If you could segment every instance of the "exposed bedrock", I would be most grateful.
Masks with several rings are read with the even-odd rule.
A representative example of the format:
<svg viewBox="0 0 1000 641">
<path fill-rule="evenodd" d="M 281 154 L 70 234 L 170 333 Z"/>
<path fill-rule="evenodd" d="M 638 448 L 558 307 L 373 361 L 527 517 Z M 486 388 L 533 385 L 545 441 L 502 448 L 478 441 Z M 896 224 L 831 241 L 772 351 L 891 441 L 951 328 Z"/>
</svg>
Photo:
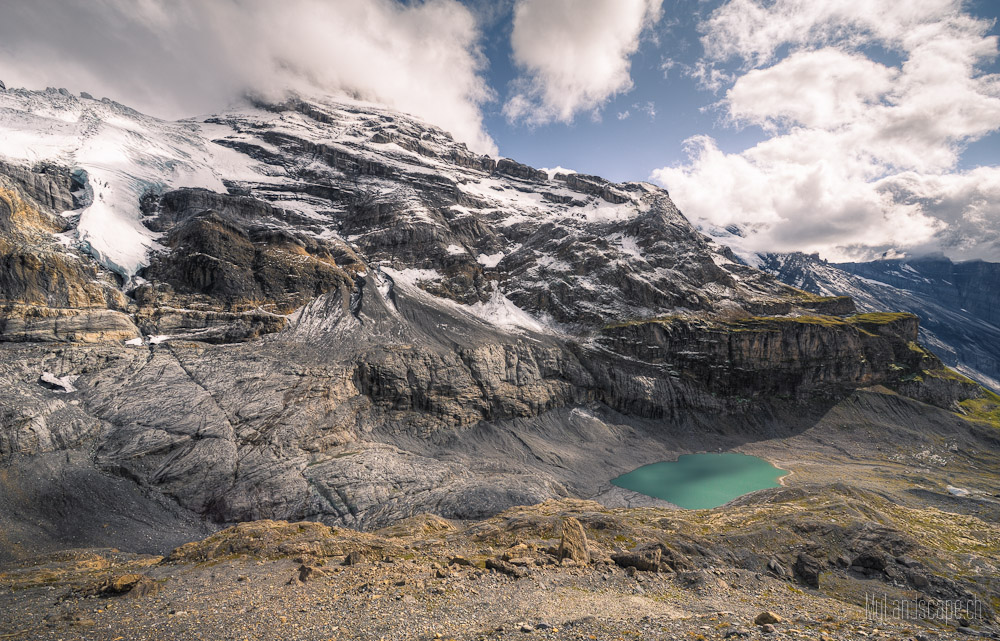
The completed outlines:
<svg viewBox="0 0 1000 641">
<path fill-rule="evenodd" d="M 379 526 L 424 510 L 456 518 L 482 517 L 511 505 L 564 496 L 594 496 L 609 489 L 601 484 L 649 457 L 664 457 L 681 442 L 707 449 L 712 439 L 731 445 L 747 438 L 791 433 L 809 422 L 790 420 L 795 410 L 815 419 L 824 409 L 858 385 L 889 384 L 933 359 L 909 348 L 915 326 L 909 316 L 892 317 L 883 323 L 856 317 L 821 323 L 779 322 L 766 332 L 723 331 L 725 326 L 684 325 L 682 333 L 655 335 L 689 349 L 680 362 L 669 363 L 645 354 L 609 351 L 629 343 L 594 348 L 531 332 L 506 333 L 411 286 L 379 283 L 369 274 L 343 295 L 339 289 L 319 297 L 294 315 L 283 330 L 249 343 L 217 345 L 175 340 L 151 346 L 66 346 L 57 353 L 39 344 L 11 346 L 4 361 L 19 364 L 5 375 L 19 394 L 6 400 L 4 452 L 24 454 L 77 447 L 91 447 L 97 468 L 169 496 L 184 508 L 222 522 L 262 518 L 311 518 L 363 527 Z M 36 382 L 40 370 L 74 378 L 75 393 L 60 395 Z M 787 396 L 791 409 L 774 410 L 772 399 L 751 399 L 763 393 Z M 672 326 L 646 322 L 646 331 L 666 332 Z M 844 362 L 856 362 L 853 369 L 836 369 Z"/>
<path fill-rule="evenodd" d="M 444 133 L 401 114 L 295 101 L 221 116 L 201 123 L 213 138 L 192 123 L 170 131 L 206 154 L 221 153 L 224 193 L 150 185 L 136 220 L 157 235 L 147 266 L 123 282 L 98 264 L 74 236 L 79 199 L 87 195 L 70 167 L 0 170 L 0 384 L 0 456 L 9 469 L 28 476 L 38 456 L 51 465 L 50 490 L 86 502 L 90 490 L 110 498 L 127 483 L 137 513 L 155 526 L 167 503 L 185 518 L 224 522 L 262 518 L 315 519 L 370 529 L 421 512 L 471 519 L 554 497 L 599 497 L 615 505 L 649 502 L 610 487 L 609 480 L 635 467 L 686 452 L 731 448 L 841 425 L 832 420 L 897 429 L 928 449 L 967 425 L 959 416 L 900 395 L 963 411 L 980 392 L 916 344 L 917 321 L 910 315 L 855 315 L 850 299 L 812 296 L 738 262 L 691 226 L 663 190 L 644 183 L 612 184 L 592 176 L 556 176 L 510 161 L 475 156 Z M 53 518 L 22 501 L 17 519 Z M 153 137 L 164 122 L 141 122 Z M 78 495 L 69 480 L 83 465 Z"/>
<path fill-rule="evenodd" d="M 618 353 L 632 355 L 647 362 L 664 364 L 673 368 L 675 376 L 701 382 L 714 393 L 729 396 L 794 396 L 810 391 L 857 385 L 885 384 L 895 387 L 911 381 L 925 370 L 942 368 L 940 361 L 916 343 L 918 326 L 916 317 L 909 314 L 860 314 L 846 317 L 822 316 L 761 317 L 726 322 L 671 319 L 613 325 L 605 329 L 600 340 Z"/>
</svg>

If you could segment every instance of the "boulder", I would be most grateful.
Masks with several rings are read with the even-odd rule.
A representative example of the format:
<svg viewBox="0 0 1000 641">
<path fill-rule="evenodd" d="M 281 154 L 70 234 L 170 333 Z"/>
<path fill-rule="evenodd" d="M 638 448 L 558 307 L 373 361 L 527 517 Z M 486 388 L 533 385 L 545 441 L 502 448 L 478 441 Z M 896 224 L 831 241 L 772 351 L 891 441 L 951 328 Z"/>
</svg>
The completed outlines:
<svg viewBox="0 0 1000 641">
<path fill-rule="evenodd" d="M 590 555 L 588 549 L 586 534 L 580 522 L 576 518 L 568 517 L 562 521 L 562 536 L 557 555 L 560 560 L 567 559 L 571 559 L 579 563 L 586 564 L 590 564 Z"/>
<path fill-rule="evenodd" d="M 784 565 L 778 560 L 772 557 L 769 561 L 766 568 L 768 573 L 780 579 L 786 579 L 790 577 L 790 573 Z"/>
<path fill-rule="evenodd" d="M 315 566 L 305 564 L 301 564 L 298 570 L 298 580 L 303 583 L 311 579 L 321 577 L 325 574 L 323 570 Z"/>
<path fill-rule="evenodd" d="M 516 566 L 508 562 L 501 559 L 488 559 L 486 562 L 486 569 L 491 569 L 511 577 L 514 578 L 522 578 L 528 575 L 528 571 L 521 567 Z"/>
<path fill-rule="evenodd" d="M 851 569 L 867 574 L 884 572 L 887 566 L 887 560 L 885 556 L 881 551 L 875 550 L 865 550 L 854 557 L 851 563 Z"/>
<path fill-rule="evenodd" d="M 621 567 L 626 568 L 632 567 L 640 571 L 656 572 L 659 571 L 662 554 L 661 546 L 657 545 L 653 545 L 635 549 L 631 552 L 612 555 L 612 559 L 614 563 Z"/>
<path fill-rule="evenodd" d="M 783 621 L 782 617 L 772 611 L 763 611 L 755 617 L 754 624 L 759 626 L 772 625 Z"/>
<path fill-rule="evenodd" d="M 819 588 L 819 576 L 822 570 L 822 564 L 816 559 L 806 554 L 800 553 L 793 567 L 795 575 L 801 582 L 810 587 L 817 589 Z"/>
</svg>

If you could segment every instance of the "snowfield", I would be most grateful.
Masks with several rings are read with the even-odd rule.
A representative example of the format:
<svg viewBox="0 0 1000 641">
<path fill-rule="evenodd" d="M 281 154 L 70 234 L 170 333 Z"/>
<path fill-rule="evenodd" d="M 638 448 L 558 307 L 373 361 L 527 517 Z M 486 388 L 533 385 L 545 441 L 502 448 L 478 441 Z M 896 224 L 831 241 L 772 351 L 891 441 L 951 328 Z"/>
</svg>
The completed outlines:
<svg viewBox="0 0 1000 641">
<path fill-rule="evenodd" d="M 218 164 L 212 145 L 205 140 L 198 124 L 186 122 L 167 122 L 146 116 L 113 102 L 77 97 L 61 91 L 49 90 L 44 93 L 10 90 L 0 93 L 0 159 L 23 164 L 50 162 L 86 171 L 87 189 L 86 205 L 77 211 L 76 238 L 94 258 L 129 281 L 148 261 L 149 252 L 159 248 L 158 235 L 141 224 L 139 205 L 141 197 L 148 191 L 162 191 L 184 187 L 198 187 L 225 192 L 224 180 L 214 167 L 231 165 L 232 157 Z"/>
</svg>

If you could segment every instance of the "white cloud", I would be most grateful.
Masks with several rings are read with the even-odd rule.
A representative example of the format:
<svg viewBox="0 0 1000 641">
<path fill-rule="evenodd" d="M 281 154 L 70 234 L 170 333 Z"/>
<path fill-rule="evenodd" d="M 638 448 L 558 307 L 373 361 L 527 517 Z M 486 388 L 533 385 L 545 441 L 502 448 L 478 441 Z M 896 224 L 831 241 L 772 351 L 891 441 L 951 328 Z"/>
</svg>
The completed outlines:
<svg viewBox="0 0 1000 641">
<path fill-rule="evenodd" d="M 0 77 L 10 86 L 39 87 L 53 85 L 105 95 L 155 115 L 181 117 L 219 110 L 249 90 L 276 96 L 287 90 L 343 93 L 403 110 L 443 127 L 476 150 L 495 153 L 496 147 L 484 130 L 480 106 L 493 96 L 481 73 L 486 63 L 478 49 L 480 34 L 472 12 L 455 0 L 433 0 L 404 4 L 391 0 L 289 0 L 279 3 L 262 0 L 105 0 L 99 1 L 34 0 L 29 3 L 4 3 L 0 8 Z"/>
<path fill-rule="evenodd" d="M 955 258 L 1000 259 L 1000 208 L 996 204 L 998 168 L 988 167 L 962 173 L 955 170 L 964 145 L 1000 128 L 1000 76 L 981 74 L 976 67 L 997 55 L 997 38 L 985 36 L 990 24 L 961 13 L 961 2 L 944 0 L 916 0 L 902 4 L 891 0 L 777 0 L 769 4 L 750 0 L 733 0 L 715 11 L 705 24 L 703 78 L 726 76 L 728 59 L 743 61 L 733 80 L 719 80 L 718 87 L 730 84 L 720 105 L 731 123 L 759 125 L 772 137 L 739 153 L 724 153 L 710 137 L 688 140 L 689 163 L 655 170 L 652 178 L 666 185 L 687 215 L 721 225 L 748 224 L 754 231 L 744 243 L 758 250 L 819 252 L 832 259 L 868 259 L 891 248 L 912 252 L 942 251 Z M 787 45 L 791 51 L 779 60 L 776 54 Z M 872 59 L 872 51 L 882 51 L 881 61 Z"/>
<path fill-rule="evenodd" d="M 719 91 L 726 84 L 730 82 L 734 79 L 733 75 L 725 72 L 715 66 L 704 60 L 699 60 L 693 65 L 685 67 L 684 73 L 695 79 L 700 87 L 715 92 Z"/>
<path fill-rule="evenodd" d="M 907 172 L 889 177 L 879 182 L 879 189 L 890 195 L 893 201 L 917 207 L 936 219 L 944 222 L 946 226 L 923 245 L 914 245 L 909 248 L 912 253 L 942 252 L 956 259 L 974 259 L 997 260 L 1000 251 L 1000 167 L 980 167 L 968 172 L 932 175 Z"/>
<path fill-rule="evenodd" d="M 656 116 L 656 104 L 652 101 L 647 101 L 643 103 L 636 103 L 632 105 L 632 108 L 644 113 L 648 116 L 650 120 L 654 120 Z"/>
<path fill-rule="evenodd" d="M 637 51 L 643 30 L 659 21 L 661 0 L 516 0 L 511 43 L 514 62 L 524 73 L 514 82 L 514 91 L 504 106 L 504 114 L 511 120 L 536 125 L 557 121 L 569 123 L 580 112 L 597 112 L 612 96 L 629 91 L 633 85 L 630 73 L 630 57 Z"/>
<path fill-rule="evenodd" d="M 831 43 L 853 47 L 879 41 L 894 49 L 905 50 L 943 30 L 958 32 L 978 31 L 984 24 L 961 12 L 963 0 L 909 0 L 902 2 L 891 0 L 775 0 L 771 2 L 756 0 L 731 0 L 712 13 L 703 27 L 707 34 L 701 39 L 710 60 L 742 59 L 752 66 L 759 66 L 771 62 L 779 49 L 789 44 L 792 48 L 823 46 Z"/>
<path fill-rule="evenodd" d="M 839 145 L 836 135 L 813 130 L 772 138 L 741 154 L 725 154 L 709 136 L 688 140 L 691 162 L 688 166 L 658 169 L 653 178 L 668 187 L 672 196 L 688 216 L 721 225 L 737 224 L 749 226 L 756 231 L 743 245 L 756 251 L 790 251 L 821 252 L 826 257 L 836 259 L 862 258 L 860 245 L 909 246 L 925 242 L 944 227 L 943 223 L 910 204 L 893 202 L 877 184 L 863 179 L 872 166 L 863 158 L 850 158 Z"/>
<path fill-rule="evenodd" d="M 629 118 L 631 114 L 629 110 L 627 109 L 623 112 L 619 112 L 617 115 L 618 120 L 624 120 Z"/>
<path fill-rule="evenodd" d="M 863 56 L 828 47 L 819 50 L 797 52 L 770 68 L 753 70 L 738 78 L 727 94 L 729 112 L 736 121 L 752 123 L 769 129 L 786 124 L 810 127 L 833 128 L 853 122 L 879 103 L 892 89 L 898 71 L 868 59 Z"/>
</svg>

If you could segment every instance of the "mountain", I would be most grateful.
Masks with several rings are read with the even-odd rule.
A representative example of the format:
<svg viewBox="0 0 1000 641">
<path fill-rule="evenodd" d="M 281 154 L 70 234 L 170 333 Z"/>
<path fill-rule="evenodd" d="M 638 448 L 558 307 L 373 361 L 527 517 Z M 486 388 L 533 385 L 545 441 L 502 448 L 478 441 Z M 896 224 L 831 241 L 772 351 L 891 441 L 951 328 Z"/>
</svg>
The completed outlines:
<svg viewBox="0 0 1000 641">
<path fill-rule="evenodd" d="M 833 264 L 805 254 L 761 254 L 758 267 L 774 275 L 783 282 L 820 295 L 850 296 L 861 311 L 901 310 L 915 314 L 920 320 L 920 342 L 928 347 L 946 364 L 996 390 L 1000 387 L 1000 264 L 977 261 L 954 263 L 943 257 L 930 257 Z"/>
<path fill-rule="evenodd" d="M 2 512 L 12 557 L 40 548 L 97 543 L 156 550 L 233 522 L 265 518 L 309 519 L 370 530 L 422 512 L 463 519 L 487 517 L 509 507 L 563 497 L 595 498 L 609 505 L 656 503 L 609 484 L 620 473 L 685 452 L 760 446 L 767 441 L 810 435 L 791 449 L 820 470 L 836 469 L 838 457 L 919 457 L 944 447 L 954 429 L 975 443 L 987 424 L 959 417 L 991 419 L 992 397 L 919 346 L 917 318 L 901 313 L 858 314 L 851 298 L 813 295 L 751 267 L 690 225 L 663 190 L 645 183 L 614 184 L 594 176 L 549 173 L 506 159 L 475 155 L 438 128 L 376 105 L 326 98 L 256 101 L 195 121 L 165 122 L 90 96 L 12 89 L 0 92 L 0 237 L 2 257 L 0 452 L 5 461 Z M 955 464 L 926 474 L 932 498 L 899 492 L 901 502 L 946 501 L 945 484 L 986 482 Z M 835 434 L 846 418 L 904 434 L 876 454 L 862 441 Z M 836 440 L 837 454 L 816 454 Z"/>
<path fill-rule="evenodd" d="M 577 624 L 593 635 L 641 619 L 619 603 L 654 590 L 644 609 L 680 589 L 686 614 L 721 610 L 711 594 L 753 595 L 738 617 L 783 595 L 818 620 L 833 598 L 856 617 L 860 596 L 874 588 L 934 599 L 996 599 L 1000 398 L 950 368 L 921 344 L 917 316 L 876 306 L 881 289 L 826 296 L 825 282 L 876 283 L 802 256 L 790 287 L 695 229 L 660 187 L 538 170 L 511 160 L 473 154 L 444 131 L 384 107 L 326 96 L 250 101 L 220 114 L 178 122 L 159 121 L 116 103 L 57 91 L 0 91 L 0 540 L 0 608 L 36 638 L 65 638 L 100 621 L 111 631 L 145 625 L 88 601 L 123 594 L 145 599 L 144 613 L 183 615 L 196 576 L 200 627 L 166 626 L 180 638 L 224 627 L 249 637 L 248 620 L 274 630 L 294 609 L 327 634 L 326 596 L 290 597 L 303 580 L 337 592 L 348 627 L 366 639 L 374 595 L 409 624 L 414 602 L 454 593 L 450 608 L 468 608 L 474 579 L 509 603 L 558 605 L 517 578 L 562 581 L 603 619 Z M 611 485 L 624 472 L 686 453 L 723 450 L 757 455 L 790 472 L 783 487 L 751 493 L 715 510 L 692 512 Z M 990 304 L 953 299 L 989 324 Z M 510 632 L 513 614 L 496 610 L 488 617 Z M 974 299 L 977 284 L 950 275 Z M 250 593 L 261 606 L 232 606 Z M 949 338 L 933 326 L 927 342 Z"/>
</svg>

